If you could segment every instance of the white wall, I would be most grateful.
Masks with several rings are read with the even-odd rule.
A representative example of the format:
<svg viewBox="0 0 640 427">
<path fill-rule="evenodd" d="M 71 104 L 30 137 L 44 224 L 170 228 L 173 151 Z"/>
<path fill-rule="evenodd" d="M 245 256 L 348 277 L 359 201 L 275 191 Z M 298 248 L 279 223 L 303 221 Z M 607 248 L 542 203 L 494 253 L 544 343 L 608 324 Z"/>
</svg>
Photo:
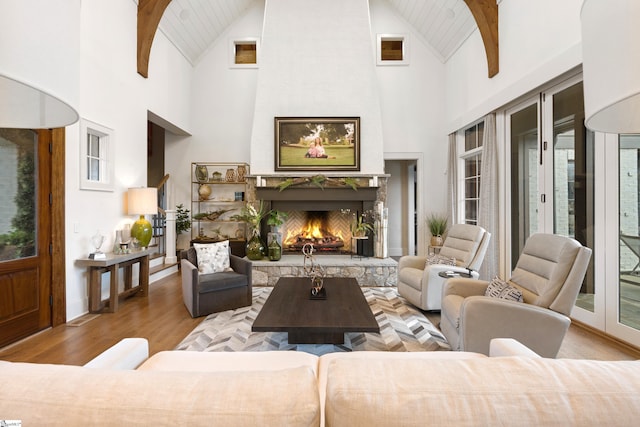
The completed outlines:
<svg viewBox="0 0 640 427">
<path fill-rule="evenodd" d="M 281 116 L 318 117 L 360 117 L 360 172 L 367 174 L 381 174 L 384 168 L 382 156 L 383 148 L 379 98 L 374 75 L 375 58 L 370 37 L 369 17 L 367 0 L 271 0 L 266 4 L 262 44 L 261 62 L 258 80 L 251 146 L 253 173 L 262 175 L 274 172 L 274 117 Z"/>
<path fill-rule="evenodd" d="M 66 128 L 66 257 L 67 315 L 68 321 L 87 312 L 87 279 L 85 270 L 74 266 L 74 260 L 87 255 L 93 249 L 89 240 L 99 229 L 107 238 L 101 249 L 108 251 L 112 249 L 116 230 L 133 221 L 134 217 L 126 214 L 124 201 L 128 187 L 146 186 L 147 132 L 147 110 L 152 111 L 187 131 L 191 127 L 190 114 L 191 66 L 167 40 L 161 32 L 157 32 L 151 51 L 148 80 L 137 74 L 136 59 L 136 38 L 137 6 L 132 0 L 116 0 L 108 2 L 83 1 L 80 12 L 80 60 L 77 65 L 79 72 L 78 90 L 80 94 L 78 111 L 81 117 L 96 122 L 113 130 L 115 149 L 115 184 L 112 192 L 79 190 L 79 160 L 80 132 L 79 123 Z M 103 280 L 103 295 L 108 295 L 108 287 Z"/>
<path fill-rule="evenodd" d="M 581 64 L 581 41 L 580 11 L 583 0 L 538 0 L 534 1 L 516 0 L 501 0 L 499 4 L 499 73 L 490 80 L 487 76 L 487 65 L 485 51 L 479 31 L 475 31 L 464 44 L 446 63 L 446 111 L 447 133 L 455 131 L 560 75 Z"/>
<path fill-rule="evenodd" d="M 375 41 L 378 34 L 404 34 L 408 38 L 410 53 L 408 66 L 377 66 L 376 70 L 382 113 L 385 159 L 410 159 L 417 160 L 415 153 L 425 153 L 418 164 L 422 166 L 417 175 L 418 183 L 417 205 L 418 215 L 418 254 L 426 253 L 426 238 L 428 234 L 425 224 L 426 212 L 439 212 L 446 211 L 446 192 L 447 138 L 445 114 L 446 95 L 445 90 L 445 66 L 433 52 L 432 48 L 383 0 L 370 0 L 372 33 L 372 37 Z M 390 220 L 404 213 L 396 207 L 388 204 Z"/>
<path fill-rule="evenodd" d="M 230 41 L 251 37 L 261 37 L 264 1 L 256 1 L 251 8 L 222 35 L 211 46 L 194 67 L 191 85 L 190 98 L 191 137 L 181 137 L 167 134 L 166 145 L 165 169 L 174 179 L 175 203 L 190 207 L 190 162 L 250 162 L 250 143 L 258 68 L 231 68 L 229 62 L 229 49 Z M 186 232 L 181 238 L 188 239 Z M 272 152 L 272 145 L 267 149 Z"/>
</svg>

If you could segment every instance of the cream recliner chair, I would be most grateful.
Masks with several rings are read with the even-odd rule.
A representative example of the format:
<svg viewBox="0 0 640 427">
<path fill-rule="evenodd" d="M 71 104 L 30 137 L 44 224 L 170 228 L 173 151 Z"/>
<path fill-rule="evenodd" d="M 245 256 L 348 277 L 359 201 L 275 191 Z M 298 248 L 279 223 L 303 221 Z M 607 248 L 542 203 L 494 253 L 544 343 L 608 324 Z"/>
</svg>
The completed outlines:
<svg viewBox="0 0 640 427">
<path fill-rule="evenodd" d="M 488 355 L 490 342 L 494 338 L 514 338 L 543 357 L 556 357 L 571 321 L 569 317 L 582 284 L 591 256 L 591 249 L 584 247 L 574 239 L 552 234 L 535 234 L 528 237 L 516 266 L 508 283 L 522 292 L 524 303 L 484 296 L 489 282 L 462 278 L 451 279 L 444 285 L 440 327 L 453 350 L 477 352 Z"/>
<path fill-rule="evenodd" d="M 441 277 L 439 273 L 447 271 L 470 274 L 474 278 L 479 278 L 478 270 L 482 263 L 490 238 L 490 233 L 481 227 L 468 224 L 455 224 L 450 229 L 440 251 L 440 255 L 456 259 L 456 266 L 439 264 L 426 265 L 427 257 L 423 256 L 404 256 L 399 259 L 397 287 L 399 294 L 413 304 L 423 310 L 440 310 L 442 290 L 444 282 L 449 279 Z"/>
</svg>

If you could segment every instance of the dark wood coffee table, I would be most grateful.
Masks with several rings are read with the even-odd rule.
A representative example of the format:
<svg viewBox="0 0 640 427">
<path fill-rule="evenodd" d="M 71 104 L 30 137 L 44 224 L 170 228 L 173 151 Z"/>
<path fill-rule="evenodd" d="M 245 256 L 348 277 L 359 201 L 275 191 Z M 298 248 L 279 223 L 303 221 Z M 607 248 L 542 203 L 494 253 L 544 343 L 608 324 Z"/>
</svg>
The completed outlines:
<svg viewBox="0 0 640 427">
<path fill-rule="evenodd" d="M 310 279 L 301 277 L 284 277 L 279 279 L 252 326 L 252 332 L 288 332 L 288 342 L 298 344 L 343 344 L 345 332 L 379 332 L 379 326 L 355 278 L 324 278 L 324 286 L 327 296 L 326 300 L 313 300 L 309 298 L 311 286 Z"/>
</svg>

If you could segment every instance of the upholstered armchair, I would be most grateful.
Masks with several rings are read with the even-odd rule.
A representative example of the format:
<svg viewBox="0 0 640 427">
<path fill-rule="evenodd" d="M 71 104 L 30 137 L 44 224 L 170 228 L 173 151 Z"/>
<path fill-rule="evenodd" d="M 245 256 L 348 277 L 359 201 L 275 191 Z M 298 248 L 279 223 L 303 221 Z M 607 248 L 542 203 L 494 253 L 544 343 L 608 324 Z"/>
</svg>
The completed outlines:
<svg viewBox="0 0 640 427">
<path fill-rule="evenodd" d="M 448 280 L 443 289 L 443 293 L 440 328 L 454 350 L 477 352 L 488 355 L 491 338 L 514 338 L 543 357 L 556 357 L 570 323 L 569 317 L 576 300 L 588 267 L 591 251 L 573 239 L 553 234 L 534 234 L 528 238 L 515 268 L 507 284 L 512 286 L 511 290 L 522 294 L 523 303 L 484 295 L 490 282 L 470 279 L 457 278 Z"/>
<path fill-rule="evenodd" d="M 399 294 L 411 303 L 423 310 L 440 310 L 442 290 L 446 277 L 442 277 L 438 274 L 448 271 L 470 274 L 474 278 L 479 278 L 478 270 L 482 263 L 490 238 L 490 233 L 481 227 L 468 224 L 456 224 L 451 227 L 440 251 L 439 255 L 450 258 L 455 258 L 456 265 L 433 264 L 427 266 L 427 256 L 404 256 L 399 259 L 397 287 Z"/>
<path fill-rule="evenodd" d="M 226 271 L 204 274 L 199 272 L 196 251 L 193 247 L 181 252 L 181 267 L 183 300 L 185 305 L 192 317 L 198 317 L 221 311 L 252 305 L 252 262 L 229 253 L 229 262 L 231 271 Z"/>
</svg>

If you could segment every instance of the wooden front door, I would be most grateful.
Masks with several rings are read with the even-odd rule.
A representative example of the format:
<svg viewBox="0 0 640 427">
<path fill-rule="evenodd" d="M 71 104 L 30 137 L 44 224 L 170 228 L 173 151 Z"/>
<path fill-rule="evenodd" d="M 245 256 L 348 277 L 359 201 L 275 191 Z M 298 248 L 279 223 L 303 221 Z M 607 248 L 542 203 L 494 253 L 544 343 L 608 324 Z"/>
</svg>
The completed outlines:
<svg viewBox="0 0 640 427">
<path fill-rule="evenodd" d="M 52 326 L 52 227 L 51 214 L 52 192 L 52 156 L 51 152 L 52 130 L 2 129 L 0 131 L 0 347 Z"/>
</svg>

